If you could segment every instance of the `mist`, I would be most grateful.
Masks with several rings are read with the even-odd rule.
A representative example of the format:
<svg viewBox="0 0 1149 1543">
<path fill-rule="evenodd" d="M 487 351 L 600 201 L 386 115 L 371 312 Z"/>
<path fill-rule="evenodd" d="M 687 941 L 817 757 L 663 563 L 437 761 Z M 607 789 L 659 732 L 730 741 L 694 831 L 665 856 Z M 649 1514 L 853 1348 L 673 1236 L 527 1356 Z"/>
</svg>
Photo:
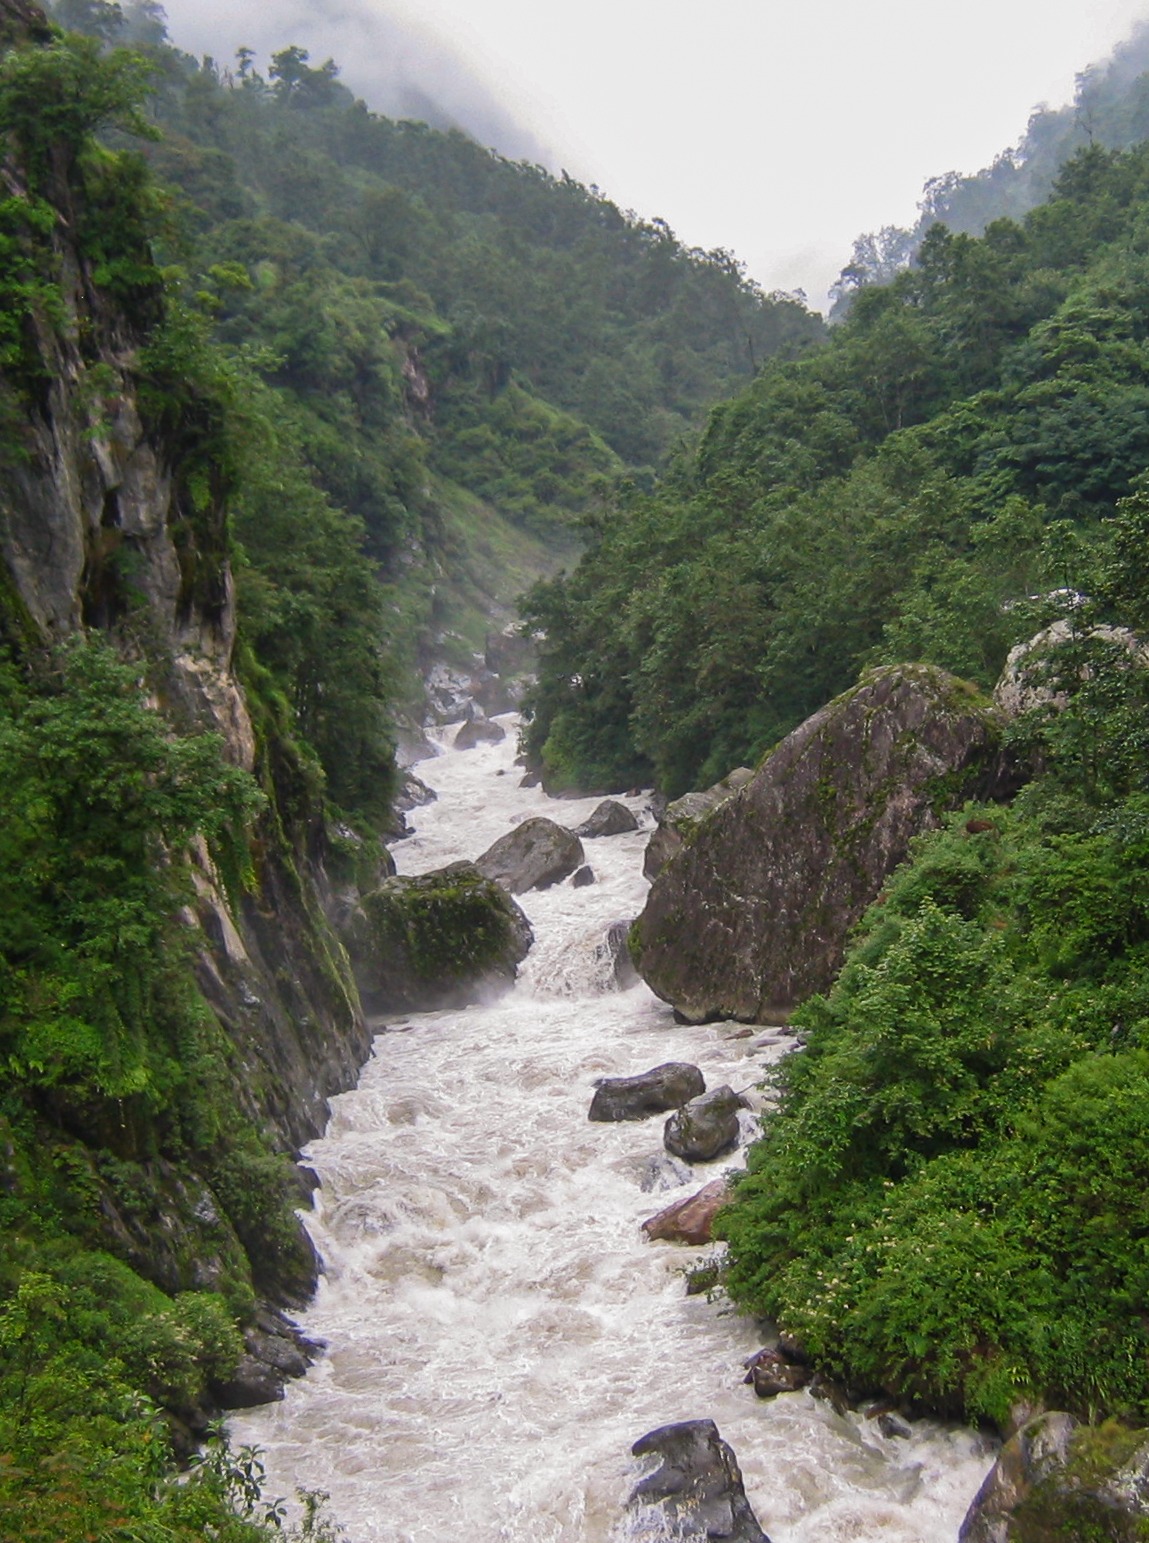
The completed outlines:
<svg viewBox="0 0 1149 1543">
<path fill-rule="evenodd" d="M 164 0 L 172 42 L 191 54 L 212 56 L 220 65 L 230 65 L 239 46 L 254 48 L 258 67 L 265 70 L 270 54 L 294 43 L 308 50 L 314 66 L 332 56 L 340 69 L 340 79 L 372 109 L 391 117 L 418 119 L 442 129 L 457 128 L 502 155 L 558 169 L 554 152 L 507 109 L 467 62 L 462 52 L 387 6 L 386 0 L 261 0 L 258 8 L 238 9 L 231 0 Z"/>
</svg>

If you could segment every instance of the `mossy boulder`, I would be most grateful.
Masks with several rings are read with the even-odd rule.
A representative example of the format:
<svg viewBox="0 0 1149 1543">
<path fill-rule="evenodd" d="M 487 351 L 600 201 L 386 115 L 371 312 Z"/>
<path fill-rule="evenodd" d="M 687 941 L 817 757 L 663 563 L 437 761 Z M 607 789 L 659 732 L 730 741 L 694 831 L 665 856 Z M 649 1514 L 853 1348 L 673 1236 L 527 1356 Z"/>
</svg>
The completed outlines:
<svg viewBox="0 0 1149 1543">
<path fill-rule="evenodd" d="M 1045 1413 L 1030 1421 L 1008 1441 L 978 1493 L 961 1527 L 958 1543 L 1145 1543 L 1149 1538 L 1149 1431 L 1129 1429 L 1112 1420 L 1098 1426 L 1081 1425 L 1067 1413 Z"/>
<path fill-rule="evenodd" d="M 999 749 L 999 717 L 973 687 L 937 668 L 917 665 L 876 669 L 785 738 L 740 792 L 705 813 L 655 880 L 631 939 L 636 966 L 653 990 L 692 1022 L 726 1017 L 762 1022 L 829 985 L 842 962 L 848 935 L 891 871 L 906 858 L 912 838 L 937 824 L 942 813 L 972 798 L 994 798 L 1012 790 L 1011 773 Z"/>
<path fill-rule="evenodd" d="M 473 864 L 462 862 L 423 875 L 391 877 L 366 897 L 348 927 L 347 941 L 363 1001 L 372 1012 L 418 1011 L 465 1005 L 510 986 L 534 938 L 524 913 L 499 884 L 483 876 Z"/>
<path fill-rule="evenodd" d="M 750 768 L 738 767 L 708 789 L 689 792 L 667 805 L 658 818 L 658 823 L 648 842 L 644 855 L 643 875 L 652 881 L 671 858 L 679 852 L 697 827 L 700 821 L 750 782 L 755 774 Z"/>
</svg>

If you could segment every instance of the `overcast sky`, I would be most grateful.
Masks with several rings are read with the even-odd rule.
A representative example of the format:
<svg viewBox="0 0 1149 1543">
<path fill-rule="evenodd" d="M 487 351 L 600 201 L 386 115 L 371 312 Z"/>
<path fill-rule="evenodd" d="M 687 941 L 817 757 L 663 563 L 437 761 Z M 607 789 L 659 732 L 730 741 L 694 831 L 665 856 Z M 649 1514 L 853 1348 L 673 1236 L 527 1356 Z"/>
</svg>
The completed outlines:
<svg viewBox="0 0 1149 1543">
<path fill-rule="evenodd" d="M 1077 71 L 1103 57 L 1149 13 L 1149 0 L 867 0 L 497 0 L 259 0 L 245 9 L 228 0 L 164 0 L 175 43 L 226 60 L 241 43 L 263 50 L 300 42 L 317 62 L 334 55 L 348 85 L 384 111 L 414 86 L 438 101 L 483 141 L 569 171 L 645 217 L 663 217 L 688 245 L 730 248 L 766 288 L 803 289 L 817 306 L 849 256 L 855 235 L 888 223 L 911 224 L 924 180 L 949 170 L 974 171 L 1019 139 L 1034 106 L 1069 101 Z"/>
</svg>

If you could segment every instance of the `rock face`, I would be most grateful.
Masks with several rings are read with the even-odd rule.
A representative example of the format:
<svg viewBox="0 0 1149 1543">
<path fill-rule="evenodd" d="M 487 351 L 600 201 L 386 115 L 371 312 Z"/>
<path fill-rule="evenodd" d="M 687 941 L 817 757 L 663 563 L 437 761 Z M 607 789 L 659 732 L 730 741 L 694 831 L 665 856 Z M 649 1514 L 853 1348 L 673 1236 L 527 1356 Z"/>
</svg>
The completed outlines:
<svg viewBox="0 0 1149 1543">
<path fill-rule="evenodd" d="M 666 806 L 659 815 L 657 827 L 647 844 L 643 866 L 644 876 L 652 881 L 670 859 L 678 853 L 697 827 L 700 821 L 750 782 L 755 775 L 751 768 L 737 768 L 707 790 L 689 792 Z"/>
<path fill-rule="evenodd" d="M 612 1122 L 644 1119 L 650 1116 L 679 1108 L 705 1091 L 705 1082 L 702 1072 L 693 1064 L 673 1062 L 663 1064 L 643 1073 L 628 1077 L 602 1079 L 598 1084 L 591 1103 L 588 1119 L 597 1122 Z"/>
<path fill-rule="evenodd" d="M 664 1131 L 664 1144 L 668 1152 L 688 1162 L 710 1161 L 734 1147 L 739 1137 L 739 1111 L 746 1106 L 745 1101 L 728 1086 L 724 1085 L 691 1100 L 667 1121 Z"/>
<path fill-rule="evenodd" d="M 526 917 L 501 886 L 482 875 L 474 864 L 458 863 L 417 877 L 393 877 L 363 899 L 360 911 L 348 928 L 347 940 L 363 1001 L 372 1012 L 417 1011 L 463 1006 L 510 985 L 534 938 Z"/>
<path fill-rule="evenodd" d="M 1146 1535 L 1149 1512 L 1149 1442 L 1144 1431 L 1130 1431 L 1115 1425 L 1082 1428 L 1071 1414 L 1056 1411 L 1034 1417 L 1008 1441 L 975 1498 L 959 1532 L 959 1543 L 1077 1543 L 1086 1538 L 1106 1538 L 1118 1543 L 1137 1543 Z"/>
<path fill-rule="evenodd" d="M 1000 754 L 998 716 L 972 687 L 931 666 L 900 666 L 874 671 L 784 739 L 743 789 L 711 812 L 655 880 L 635 931 L 638 969 L 652 989 L 692 1022 L 725 1017 L 761 1022 L 828 985 L 842 962 L 847 936 L 888 875 L 906 856 L 911 838 L 936 825 L 941 813 L 973 797 L 990 798 L 1012 792 L 1009 769 Z"/>
<path fill-rule="evenodd" d="M 1149 651 L 1144 642 L 1128 629 L 1102 626 L 1091 629 L 1085 634 L 1076 633 L 1070 621 L 1059 620 L 1028 641 L 1011 649 L 993 695 L 994 704 L 1005 717 L 1012 718 L 1035 707 L 1049 707 L 1059 710 L 1067 706 L 1068 695 L 1054 690 L 1047 677 L 1049 669 L 1058 651 L 1077 639 L 1092 644 L 1104 645 L 1112 664 L 1143 668 L 1149 667 Z"/>
<path fill-rule="evenodd" d="M 513 895 L 533 889 L 549 887 L 569 876 L 584 863 L 584 852 L 578 837 L 571 831 L 544 817 L 536 817 L 524 821 L 498 840 L 476 860 L 475 866 L 488 878 L 500 884 Z"/>
<path fill-rule="evenodd" d="M 633 1456 L 657 1456 L 663 1465 L 637 1485 L 627 1504 L 640 1528 L 643 1524 L 643 1512 L 650 1518 L 651 1528 L 630 1535 L 640 1537 L 672 1537 L 684 1543 L 704 1543 L 708 1540 L 723 1540 L 727 1543 L 770 1543 L 759 1526 L 745 1494 L 741 1473 L 734 1454 L 711 1420 L 699 1420 L 661 1427 L 642 1437 L 632 1447 Z"/>
<path fill-rule="evenodd" d="M 718 1211 L 730 1198 L 729 1188 L 724 1178 L 711 1182 L 691 1196 L 673 1203 L 642 1223 L 642 1230 L 651 1241 L 666 1241 L 698 1246 L 711 1242 L 713 1221 Z"/>
<path fill-rule="evenodd" d="M 583 839 L 595 839 L 634 831 L 639 828 L 638 819 L 628 807 L 616 800 L 603 800 L 581 825 L 576 828 L 575 834 Z"/>
</svg>

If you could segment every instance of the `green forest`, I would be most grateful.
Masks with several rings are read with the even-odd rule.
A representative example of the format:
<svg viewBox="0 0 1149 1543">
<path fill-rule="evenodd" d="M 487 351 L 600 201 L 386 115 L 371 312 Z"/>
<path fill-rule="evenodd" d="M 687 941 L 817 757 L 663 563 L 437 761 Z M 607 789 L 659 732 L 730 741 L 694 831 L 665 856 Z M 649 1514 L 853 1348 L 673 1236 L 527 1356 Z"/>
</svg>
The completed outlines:
<svg viewBox="0 0 1149 1543">
<path fill-rule="evenodd" d="M 926 660 L 989 690 L 1012 647 L 1058 621 L 1069 629 L 1047 684 L 1067 705 L 1028 712 L 1007 733 L 1027 782 L 1010 806 L 967 807 L 919 846 L 867 915 L 834 987 L 796 1012 L 806 1050 L 786 1059 L 746 1177 L 722 1218 L 732 1300 L 781 1324 L 833 1375 L 932 1411 L 1005 1425 L 1019 1400 L 1149 1424 L 1149 682 L 1141 652 L 1103 629 L 1149 630 L 1149 164 L 1139 43 L 1081 83 L 1076 118 L 1035 118 L 1028 146 L 978 178 L 933 185 L 919 230 L 861 242 L 831 328 L 791 296 L 763 294 L 728 251 L 701 251 L 566 176 L 500 158 L 463 135 L 378 116 L 289 40 L 261 74 L 248 50 L 227 65 L 174 48 L 155 0 L 55 0 L 49 23 L 21 0 L 0 4 L 0 458 L 5 486 L 24 488 L 63 392 L 101 446 L 130 401 L 171 482 L 179 614 L 236 619 L 235 663 L 255 738 L 250 771 L 183 709 L 149 593 L 145 551 L 108 518 L 82 569 L 75 627 L 39 625 L 10 570 L 0 571 L 0 838 L 5 884 L 0 933 L 0 1534 L 29 1542 L 336 1537 L 317 1494 L 290 1527 L 252 1452 L 232 1449 L 206 1417 L 262 1301 L 296 1305 L 309 1288 L 290 1141 L 240 1085 L 241 1056 L 195 971 L 203 940 L 188 920 L 209 872 L 233 910 L 258 914 L 271 873 L 304 915 L 316 852 L 335 874 L 379 858 L 393 812 L 396 731 L 421 711 L 421 671 L 438 658 L 465 665 L 514 606 L 542 646 L 522 747 L 551 790 L 686 792 L 760 760 L 788 732 L 876 664 Z M 211 1218 L 157 1264 L 129 1225 L 207 1195 Z M 307 967 L 346 1011 L 354 990 L 317 925 Z M 211 1245 L 213 1277 L 198 1279 L 192 1255 Z"/>
</svg>

